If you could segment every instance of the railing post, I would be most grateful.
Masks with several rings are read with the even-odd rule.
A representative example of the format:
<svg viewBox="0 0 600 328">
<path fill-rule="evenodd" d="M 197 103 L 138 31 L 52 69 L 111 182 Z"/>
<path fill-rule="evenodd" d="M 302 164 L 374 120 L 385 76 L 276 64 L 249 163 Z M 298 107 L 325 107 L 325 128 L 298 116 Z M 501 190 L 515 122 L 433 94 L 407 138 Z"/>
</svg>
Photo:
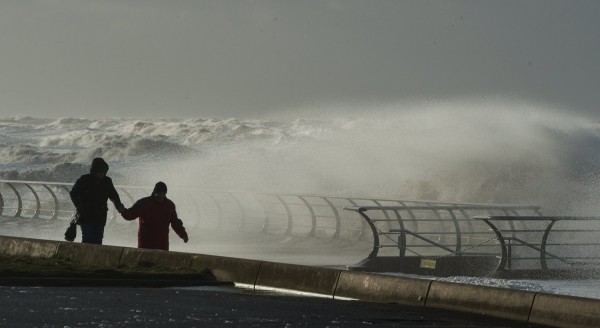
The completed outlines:
<svg viewBox="0 0 600 328">
<path fill-rule="evenodd" d="M 50 187 L 49 187 L 45 184 L 41 185 L 50 193 L 53 199 L 54 203 L 54 211 L 50 220 L 52 220 L 52 221 L 57 219 L 59 210 L 59 203 L 56 194 L 52 191 Z"/>
<path fill-rule="evenodd" d="M 412 210 L 404 203 L 406 202 L 398 201 L 397 201 L 399 204 L 403 206 L 409 215 L 410 219 L 410 221 L 412 224 L 412 231 L 416 233 L 420 232 L 419 231 L 419 227 L 417 223 L 416 217 Z"/>
<path fill-rule="evenodd" d="M 358 236 L 357 240 L 363 240 L 367 224 L 364 220 L 361 220 L 361 228 L 359 232 L 359 236 Z M 358 207 L 357 203 L 352 199 L 348 198 L 346 198 L 347 201 L 353 205 L 353 206 Z"/>
<path fill-rule="evenodd" d="M 14 216 L 16 217 L 20 217 L 21 216 L 22 206 L 22 201 L 21 196 L 15 187 L 12 183 L 6 183 L 14 192 L 16 194 L 18 206 L 17 204 L 17 211 Z"/>
<path fill-rule="evenodd" d="M 400 214 L 399 214 L 398 210 L 395 210 L 394 212 L 398 220 L 401 231 L 400 232 L 398 243 L 399 252 L 399 256 L 402 258 L 405 256 L 406 250 L 407 245 L 405 244 L 407 243 L 406 238 L 406 233 L 404 224 Z"/>
<path fill-rule="evenodd" d="M 466 222 L 469 229 L 467 244 L 470 244 L 471 240 L 471 237 L 474 231 L 472 222 L 471 221 L 470 217 L 466 212 L 464 209 L 460 208 L 459 211 L 462 215 Z"/>
<path fill-rule="evenodd" d="M 339 238 L 341 229 L 341 219 L 337 210 L 337 209 L 330 200 L 326 197 L 321 197 L 324 201 L 328 203 L 332 210 L 336 219 L 336 229 L 334 234 L 331 239 L 335 239 Z"/>
<path fill-rule="evenodd" d="M 462 245 L 462 236 L 460 227 L 458 222 L 454 213 L 450 208 L 448 211 L 451 216 L 452 219 L 455 227 L 456 237 L 456 249 L 455 249 L 458 254 L 460 254 Z"/>
<path fill-rule="evenodd" d="M 309 202 L 302 196 L 298 195 L 297 197 L 306 205 L 310 212 L 311 216 L 311 228 L 308 237 L 314 237 L 316 232 L 316 227 L 317 225 L 315 212 Z"/>
<path fill-rule="evenodd" d="M 287 225 L 286 229 L 284 233 L 285 236 L 289 236 L 291 234 L 293 225 L 293 220 L 291 212 L 288 205 L 283 199 L 280 195 L 275 195 L 275 196 L 282 204 L 286 212 L 287 216 Z"/>
<path fill-rule="evenodd" d="M 371 252 L 368 256 L 368 258 L 373 258 L 377 257 L 380 244 L 379 241 L 379 237 L 375 225 L 365 213 L 365 210 L 363 210 L 359 208 L 357 212 L 361 215 L 370 228 L 372 232 L 373 236 L 373 247 Z"/>
<path fill-rule="evenodd" d="M 501 259 L 496 270 L 500 269 L 504 269 L 506 267 L 509 256 L 509 251 L 506 242 L 501 233 L 497 228 L 496 226 L 491 223 L 489 219 L 483 218 L 481 218 L 492 230 L 496 235 L 501 247 Z"/>
<path fill-rule="evenodd" d="M 36 203 L 36 208 L 32 217 L 32 219 L 36 219 L 39 218 L 40 210 L 41 206 L 39 197 L 38 195 L 31 185 L 27 183 L 23 184 L 31 191 L 34 196 Z"/>
<path fill-rule="evenodd" d="M 3 196 L 1 190 L 1 186 L 2 182 L 0 182 L 0 218 L 3 214 L 4 206 L 4 201 Z"/>
<path fill-rule="evenodd" d="M 548 237 L 553 225 L 554 225 L 557 220 L 552 219 L 548 226 L 545 230 L 542 240 L 540 254 L 541 266 L 542 270 L 547 270 L 546 249 L 546 245 Z"/>
</svg>

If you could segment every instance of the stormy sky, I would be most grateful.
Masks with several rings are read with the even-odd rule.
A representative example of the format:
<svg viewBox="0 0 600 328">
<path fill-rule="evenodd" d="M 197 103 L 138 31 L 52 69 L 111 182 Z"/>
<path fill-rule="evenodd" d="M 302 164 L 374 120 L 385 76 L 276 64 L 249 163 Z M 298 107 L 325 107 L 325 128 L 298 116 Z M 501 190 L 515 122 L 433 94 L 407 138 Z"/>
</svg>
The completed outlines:
<svg viewBox="0 0 600 328">
<path fill-rule="evenodd" d="M 431 1 L 372 0 L 1 0 L 0 8 L 0 118 L 21 114 L 44 117 L 184 117 L 261 117 L 288 110 L 315 108 L 326 111 L 330 106 L 367 108 L 381 104 L 400 104 L 407 101 L 473 99 L 516 99 L 548 105 L 600 121 L 599 99 L 600 81 L 600 1 L 568 0 L 442 0 Z"/>
</svg>

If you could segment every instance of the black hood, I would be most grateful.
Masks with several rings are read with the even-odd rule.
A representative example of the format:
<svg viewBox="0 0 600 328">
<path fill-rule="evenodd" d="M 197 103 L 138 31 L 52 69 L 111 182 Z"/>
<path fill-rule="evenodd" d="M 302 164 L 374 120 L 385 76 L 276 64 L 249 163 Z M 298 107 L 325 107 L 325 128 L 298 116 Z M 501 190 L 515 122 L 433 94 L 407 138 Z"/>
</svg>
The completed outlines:
<svg viewBox="0 0 600 328">
<path fill-rule="evenodd" d="M 153 190 L 152 194 L 154 194 L 158 192 L 167 192 L 167 187 L 165 183 L 161 181 L 159 181 L 155 186 Z"/>
<path fill-rule="evenodd" d="M 101 158 L 94 158 L 91 165 L 90 172 L 92 174 L 99 171 L 102 172 L 107 172 L 109 168 L 108 164 Z"/>
</svg>

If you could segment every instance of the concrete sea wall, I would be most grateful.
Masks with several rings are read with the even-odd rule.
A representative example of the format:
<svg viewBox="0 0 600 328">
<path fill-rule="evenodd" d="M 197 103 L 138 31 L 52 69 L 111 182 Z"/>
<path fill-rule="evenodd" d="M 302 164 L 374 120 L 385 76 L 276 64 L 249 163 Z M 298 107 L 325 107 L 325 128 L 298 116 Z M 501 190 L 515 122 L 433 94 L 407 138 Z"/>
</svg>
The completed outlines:
<svg viewBox="0 0 600 328">
<path fill-rule="evenodd" d="M 0 236 L 0 254 L 5 256 L 58 257 L 68 259 L 76 263 L 100 265 L 108 267 L 125 266 L 135 266 L 144 262 L 176 268 L 210 269 L 219 281 L 230 281 L 259 288 L 270 288 L 290 290 L 320 295 L 337 299 L 354 299 L 374 302 L 391 303 L 453 310 L 558 327 L 600 327 L 600 300 L 516 290 L 400 277 L 335 269 L 198 254 L 149 250 L 114 246 L 104 246 L 55 241 Z"/>
</svg>

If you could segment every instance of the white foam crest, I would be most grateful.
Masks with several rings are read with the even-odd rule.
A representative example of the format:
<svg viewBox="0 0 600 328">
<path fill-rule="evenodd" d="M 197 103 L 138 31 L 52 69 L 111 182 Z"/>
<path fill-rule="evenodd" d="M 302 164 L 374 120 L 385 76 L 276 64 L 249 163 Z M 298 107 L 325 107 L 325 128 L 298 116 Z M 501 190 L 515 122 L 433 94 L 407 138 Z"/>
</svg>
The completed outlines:
<svg viewBox="0 0 600 328">
<path fill-rule="evenodd" d="M 252 120 L 242 121 L 235 119 L 218 120 L 214 119 L 174 120 L 106 120 L 91 121 L 83 119 L 61 119 L 45 125 L 37 126 L 40 130 L 56 132 L 41 138 L 39 146 L 44 147 L 76 147 L 85 148 L 119 139 L 123 140 L 143 137 L 148 138 L 157 138 L 188 146 L 198 146 L 208 141 L 226 142 L 253 139 L 279 139 L 289 137 L 299 137 L 307 135 L 307 126 L 297 123 L 290 125 L 279 122 L 275 122 Z"/>
<path fill-rule="evenodd" d="M 0 120 L 0 130 L 12 132 L 0 150 L 6 163 L 47 163 L 74 162 L 87 165 L 92 158 L 99 156 L 118 164 L 110 170 L 124 170 L 124 176 L 150 184 L 159 178 L 183 186 L 199 186 L 222 189 L 319 193 L 354 196 L 370 196 L 464 202 L 509 203 L 533 203 L 543 206 L 547 214 L 563 211 L 570 214 L 597 213 L 600 209 L 594 200 L 600 180 L 600 127 L 580 118 L 541 106 L 515 102 L 472 102 L 427 103 L 348 111 L 347 117 L 302 119 L 286 121 L 223 119 L 166 119 L 158 120 L 115 119 L 95 120 L 65 118 L 57 120 L 26 118 Z"/>
<path fill-rule="evenodd" d="M 530 203 L 542 205 L 547 213 L 595 213 L 599 210 L 593 201 L 597 184 L 590 178 L 598 175 L 600 171 L 594 166 L 596 153 L 600 153 L 600 134 L 597 126 L 578 118 L 525 104 L 488 104 L 484 107 L 471 104 L 431 104 L 394 112 L 386 111 L 357 115 L 352 119 L 322 120 L 299 120 L 283 125 L 287 138 L 276 143 L 269 139 L 254 140 L 250 139 L 203 148 L 204 154 L 190 162 L 168 163 L 177 167 L 176 172 L 187 172 L 183 175 L 171 174 L 168 179 L 182 185 L 199 185 L 225 189 L 245 189 L 267 191 L 286 191 L 343 195 L 370 196 L 464 202 L 507 203 Z"/>
</svg>

